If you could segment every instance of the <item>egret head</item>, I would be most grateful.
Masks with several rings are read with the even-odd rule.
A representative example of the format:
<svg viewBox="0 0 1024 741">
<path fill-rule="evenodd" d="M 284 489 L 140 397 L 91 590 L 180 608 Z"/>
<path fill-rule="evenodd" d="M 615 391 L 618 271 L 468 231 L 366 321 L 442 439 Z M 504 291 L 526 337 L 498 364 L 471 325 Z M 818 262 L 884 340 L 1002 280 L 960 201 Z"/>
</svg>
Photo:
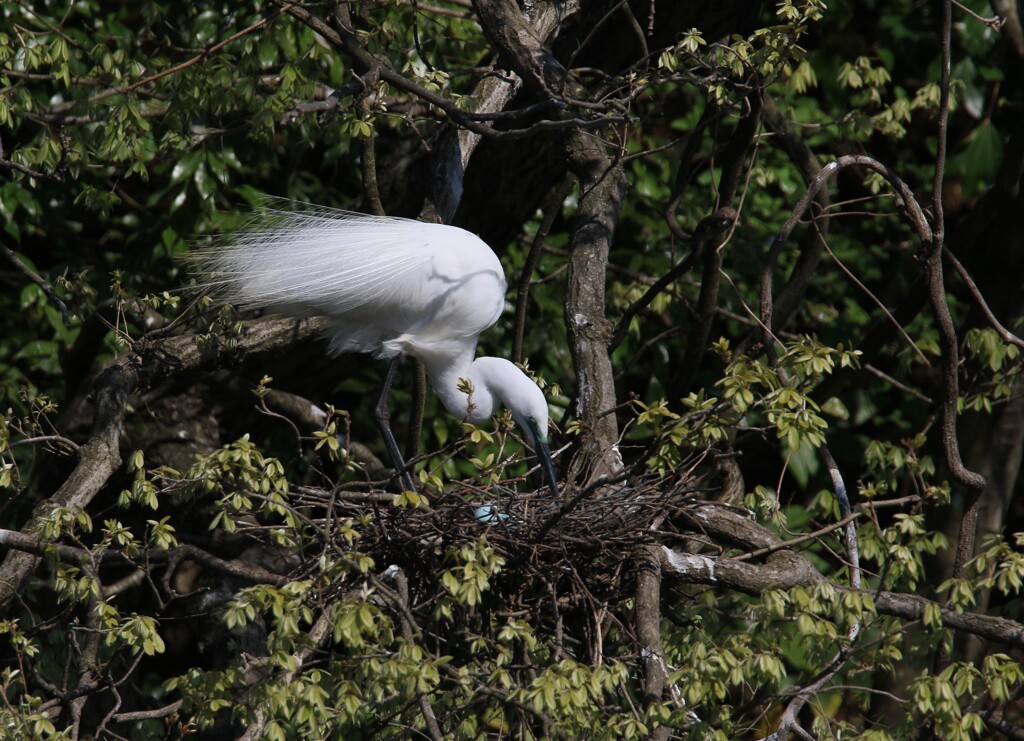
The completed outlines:
<svg viewBox="0 0 1024 741">
<path fill-rule="evenodd" d="M 543 472 L 544 478 L 553 496 L 558 497 L 557 479 L 552 460 L 548 440 L 548 427 L 549 419 L 547 402 L 542 390 L 530 379 L 520 372 L 521 381 L 514 384 L 516 392 L 503 399 L 520 428 L 525 432 L 529 442 L 533 445 Z"/>
<path fill-rule="evenodd" d="M 498 403 L 507 408 L 535 450 L 546 482 L 553 495 L 558 496 L 557 480 L 548 445 L 548 428 L 549 418 L 547 401 L 543 392 L 535 382 L 514 364 L 507 360 L 493 357 L 478 357 L 473 363 L 468 376 L 475 389 L 471 403 L 475 404 L 476 413 L 489 416 L 497 411 Z M 444 387 L 438 388 L 436 383 L 435 387 L 444 402 Z M 457 414 L 458 406 L 454 404 L 448 409 Z M 466 397 L 462 394 L 463 404 Z"/>
</svg>

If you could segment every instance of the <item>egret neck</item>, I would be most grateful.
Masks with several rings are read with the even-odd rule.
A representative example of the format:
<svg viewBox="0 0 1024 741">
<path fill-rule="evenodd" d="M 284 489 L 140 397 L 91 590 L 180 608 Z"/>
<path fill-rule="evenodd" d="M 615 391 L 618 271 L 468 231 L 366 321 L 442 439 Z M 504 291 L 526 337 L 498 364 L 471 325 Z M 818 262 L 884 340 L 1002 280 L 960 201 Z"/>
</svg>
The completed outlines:
<svg viewBox="0 0 1024 741">
<path fill-rule="evenodd" d="M 447 410 L 455 417 L 474 424 L 480 424 L 496 414 L 500 406 L 508 408 L 537 454 L 546 483 L 554 496 L 558 496 L 557 480 L 548 444 L 548 408 L 543 392 L 525 373 L 508 360 L 492 357 L 480 357 L 473 360 L 470 353 L 453 357 L 449 356 L 442 358 L 422 356 L 433 388 Z M 470 393 L 465 393 L 463 381 L 468 382 Z"/>
</svg>

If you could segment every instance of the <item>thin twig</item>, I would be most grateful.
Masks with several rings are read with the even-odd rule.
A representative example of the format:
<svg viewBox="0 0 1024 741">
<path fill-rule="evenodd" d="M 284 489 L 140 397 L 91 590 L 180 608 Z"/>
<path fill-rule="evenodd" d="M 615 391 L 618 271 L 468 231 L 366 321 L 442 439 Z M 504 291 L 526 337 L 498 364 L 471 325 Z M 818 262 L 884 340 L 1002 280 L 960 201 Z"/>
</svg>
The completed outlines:
<svg viewBox="0 0 1024 741">
<path fill-rule="evenodd" d="M 185 559 L 191 560 L 218 571 L 255 583 L 267 583 L 279 586 L 288 582 L 287 576 L 271 572 L 259 566 L 242 563 L 238 561 L 226 561 L 194 545 L 183 544 L 169 549 L 151 549 L 144 553 L 144 564 L 175 563 Z M 136 563 L 136 559 L 131 558 L 125 553 L 111 549 L 95 552 L 88 549 L 64 544 L 43 542 L 31 535 L 14 530 L 0 529 L 0 546 L 42 557 L 52 551 L 64 560 L 81 565 L 109 562 Z"/>
<path fill-rule="evenodd" d="M 859 280 L 856 276 L 833 251 L 826 240 L 822 238 L 821 243 L 823 247 L 833 259 L 842 272 L 876 304 L 882 311 L 886 318 L 914 351 L 928 371 L 933 371 L 931 363 L 925 355 L 888 309 L 863 282 Z"/>
<path fill-rule="evenodd" d="M 522 362 L 522 348 L 525 331 L 527 305 L 531 280 L 539 262 L 544 241 L 558 215 L 562 212 L 562 205 L 572 189 L 576 178 L 568 173 L 553 193 L 545 209 L 545 215 L 532 242 L 530 249 L 521 272 L 516 297 L 515 330 L 512 353 L 512 361 L 518 363 Z"/>
<path fill-rule="evenodd" d="M 829 534 L 862 516 L 860 512 L 852 512 L 837 521 L 812 532 L 769 546 L 735 556 L 733 560 L 742 561 L 757 558 L 782 550 L 791 549 L 795 546 Z"/>
<path fill-rule="evenodd" d="M 177 713 L 183 704 L 182 699 L 165 706 L 150 710 L 137 711 L 115 714 L 112 719 L 116 723 L 130 723 L 150 719 L 164 718 Z"/>
<path fill-rule="evenodd" d="M 995 31 L 999 31 L 1006 22 L 1006 18 L 998 15 L 988 18 L 982 16 L 956 0 L 952 0 L 952 4 L 960 10 Z"/>
<path fill-rule="evenodd" d="M 279 15 L 288 9 L 283 7 L 272 18 L 264 18 L 206 49 L 184 62 L 164 70 L 124 87 L 104 91 L 88 98 L 90 103 L 115 95 L 127 93 L 163 78 L 181 71 L 209 58 L 234 41 L 262 28 L 270 23 Z"/>
<path fill-rule="evenodd" d="M 81 446 L 77 443 L 65 437 L 58 435 L 48 435 L 35 437 L 19 439 L 8 443 L 7 447 L 12 448 L 22 445 L 42 443 L 56 443 L 69 447 L 73 452 L 77 452 Z"/>
<path fill-rule="evenodd" d="M 913 388 L 899 381 L 890 375 L 870 364 L 864 364 L 862 367 L 865 371 L 888 383 L 902 392 L 914 397 L 927 404 L 933 404 L 933 399 Z"/>
<path fill-rule="evenodd" d="M 943 254 L 967 286 L 969 292 L 990 323 L 1004 342 L 1024 348 L 1024 341 L 1015 335 L 1003 326 L 991 311 L 980 290 L 966 269 L 949 249 L 944 246 Z"/>
<path fill-rule="evenodd" d="M 272 0 L 275 4 L 335 45 L 344 50 L 359 63 L 379 74 L 380 79 L 436 107 L 461 127 L 474 133 L 494 139 L 512 140 L 532 137 L 537 133 L 549 131 L 602 129 L 612 125 L 626 123 L 629 117 L 623 115 L 607 115 L 589 119 L 573 118 L 546 119 L 521 129 L 502 130 L 480 123 L 481 119 L 507 120 L 516 117 L 510 114 L 498 113 L 477 115 L 465 113 L 454 101 L 407 78 L 362 47 L 353 28 L 340 24 L 340 33 L 305 9 L 285 0 Z M 542 105 L 563 108 L 568 106 L 585 107 L 582 101 L 564 100 L 545 101 Z"/>
<path fill-rule="evenodd" d="M 64 325 L 69 328 L 71 324 L 71 315 L 67 306 L 56 294 L 51 284 L 22 262 L 14 252 L 4 244 L 0 242 L 0 250 L 13 266 L 26 276 L 40 288 L 51 303 L 57 307 L 61 314 Z"/>
</svg>

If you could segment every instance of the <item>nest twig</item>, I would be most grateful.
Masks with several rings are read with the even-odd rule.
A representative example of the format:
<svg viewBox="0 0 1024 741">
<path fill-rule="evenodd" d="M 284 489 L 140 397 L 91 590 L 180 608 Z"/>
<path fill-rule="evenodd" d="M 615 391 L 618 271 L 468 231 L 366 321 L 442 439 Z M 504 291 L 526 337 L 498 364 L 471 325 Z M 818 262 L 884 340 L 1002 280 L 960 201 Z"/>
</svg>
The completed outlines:
<svg viewBox="0 0 1024 741">
<path fill-rule="evenodd" d="M 547 489 L 524 492 L 497 486 L 490 487 L 485 498 L 477 491 L 456 489 L 432 498 L 427 508 L 388 506 L 388 494 L 334 497 L 334 517 L 357 517 L 371 513 L 369 523 L 361 526 L 358 550 L 372 556 L 380 569 L 395 563 L 409 573 L 441 567 L 444 555 L 453 548 L 485 536 L 488 544 L 505 560 L 505 575 L 519 579 L 548 575 L 568 566 L 578 567 L 606 558 L 622 561 L 643 544 L 653 542 L 652 524 L 677 518 L 698 493 L 690 474 L 673 479 L 639 482 L 630 481 L 606 488 L 598 495 L 579 497 L 572 507 L 552 499 Z"/>
</svg>

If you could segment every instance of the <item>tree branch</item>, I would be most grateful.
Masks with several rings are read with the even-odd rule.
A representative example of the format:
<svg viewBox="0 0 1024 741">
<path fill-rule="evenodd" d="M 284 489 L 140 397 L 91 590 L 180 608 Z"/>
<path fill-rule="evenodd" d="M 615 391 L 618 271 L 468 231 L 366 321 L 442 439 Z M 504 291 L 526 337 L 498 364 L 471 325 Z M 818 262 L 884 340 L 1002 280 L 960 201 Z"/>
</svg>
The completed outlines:
<svg viewBox="0 0 1024 741">
<path fill-rule="evenodd" d="M 641 551 L 637 565 L 636 606 L 635 610 L 637 638 L 640 644 L 641 665 L 644 672 L 644 708 L 661 701 L 664 692 L 668 670 L 662 646 L 660 621 L 661 585 L 661 570 L 659 562 L 659 552 L 657 546 L 646 546 Z M 663 741 L 669 737 L 672 728 L 660 725 L 648 738 L 652 741 Z"/>
<path fill-rule="evenodd" d="M 954 480 L 967 490 L 952 575 L 956 579 L 963 577 L 967 562 L 972 558 L 974 551 L 979 505 L 986 481 L 981 475 L 966 468 L 962 461 L 956 429 L 959 400 L 959 344 L 946 297 L 942 260 L 944 249 L 945 229 L 942 201 L 942 188 L 946 154 L 950 79 L 950 44 L 952 7 L 950 0 L 943 0 L 941 81 L 935 176 L 933 186 L 934 233 L 931 241 L 923 240 L 924 270 L 928 286 L 928 294 L 938 331 L 942 362 L 942 390 L 940 402 L 941 437 L 947 466 Z"/>
<path fill-rule="evenodd" d="M 763 328 L 763 340 L 767 350 L 773 359 L 775 354 L 773 330 L 773 274 L 781 249 L 817 194 L 831 178 L 847 167 L 862 166 L 880 174 L 888 181 L 899 198 L 907 218 L 915 229 L 922 244 L 930 244 L 933 236 L 931 227 L 912 191 L 895 172 L 873 158 L 862 155 L 845 155 L 821 168 L 795 206 L 790 216 L 773 240 L 761 273 L 760 317 Z"/>
<path fill-rule="evenodd" d="M 703 254 L 704 266 L 694 320 L 687 341 L 684 356 L 669 386 L 672 399 L 677 399 L 689 391 L 705 353 L 714 318 L 723 262 L 722 251 L 733 231 L 739 214 L 730 207 L 723 207 L 702 221 L 695 234 L 696 252 Z"/>
<path fill-rule="evenodd" d="M 171 377 L 181 377 L 191 372 L 234 363 L 250 355 L 286 348 L 298 340 L 312 336 L 324 326 L 323 319 L 275 319 L 244 323 L 234 348 L 201 344 L 196 336 L 191 335 L 139 342 L 134 352 L 119 358 L 98 375 L 94 383 L 95 407 L 93 429 L 89 440 L 78 450 L 78 464 L 58 491 L 37 506 L 23 530 L 30 533 L 56 509 L 62 508 L 74 513 L 83 511 L 121 465 L 120 434 L 129 396 L 140 387 Z M 16 549 L 6 555 L 0 567 L 0 607 L 20 590 L 39 563 L 39 554 Z"/>
<path fill-rule="evenodd" d="M 527 307 L 531 280 L 539 262 L 543 244 L 555 220 L 561 213 L 563 203 L 572 190 L 575 180 L 571 175 L 567 175 L 551 194 L 550 199 L 544 210 L 544 217 L 533 240 L 520 275 L 516 297 L 515 324 L 515 333 L 511 358 L 516 363 L 522 362 L 522 348 L 525 331 Z"/>
<path fill-rule="evenodd" d="M 238 561 L 227 561 L 187 543 L 168 549 L 153 549 L 143 551 L 140 558 L 133 558 L 120 551 L 108 549 L 96 552 L 86 549 L 59 543 L 46 543 L 22 532 L 0 529 L 0 546 L 24 553 L 42 557 L 53 551 L 64 561 L 81 565 L 102 564 L 115 561 L 129 563 L 141 567 L 150 564 L 177 564 L 185 560 L 190 560 L 225 574 L 255 583 L 265 583 L 281 586 L 289 581 L 287 577 L 266 570 L 260 567 L 243 564 Z"/>
<path fill-rule="evenodd" d="M 69 328 L 71 324 L 71 316 L 68 307 L 56 294 L 51 284 L 32 270 L 19 259 L 16 253 L 4 244 L 0 242 L 0 251 L 14 267 L 26 276 L 41 289 L 50 302 L 60 311 L 64 325 Z"/>
<path fill-rule="evenodd" d="M 1004 342 L 1024 348 L 1024 341 L 1008 330 L 996 317 L 989 307 L 980 290 L 966 269 L 956 257 L 947 247 L 943 251 L 945 257 L 950 263 L 966 285 L 971 296 L 978 305 L 989 322 Z"/>
<path fill-rule="evenodd" d="M 184 700 L 179 700 L 162 707 L 148 710 L 128 712 L 115 714 L 111 719 L 116 723 L 133 723 L 142 720 L 164 718 L 173 715 L 178 712 L 183 704 Z"/>
<path fill-rule="evenodd" d="M 285 0 L 272 1 L 339 48 L 344 50 L 359 63 L 376 72 L 382 80 L 436 107 L 461 127 L 476 134 L 496 139 L 511 139 L 528 138 L 542 131 L 588 129 L 605 127 L 612 124 L 625 122 L 626 118 L 619 115 L 585 119 L 576 118 L 542 121 L 520 129 L 502 130 L 480 123 L 480 118 L 487 120 L 499 120 L 494 116 L 483 116 L 479 118 L 460 109 L 456 103 L 394 71 L 386 61 L 378 58 L 362 48 L 353 29 L 343 26 L 337 31 L 301 7 L 293 5 Z M 565 107 L 566 103 L 557 101 L 545 104 L 560 108 Z M 500 120 L 515 117 L 502 115 Z"/>
<path fill-rule="evenodd" d="M 828 581 L 807 559 L 791 551 L 776 551 L 762 564 L 753 564 L 733 558 L 686 553 L 660 546 L 659 561 L 663 570 L 686 582 L 736 590 L 757 597 L 766 590 L 813 586 Z M 928 605 L 938 605 L 945 625 L 959 631 L 1018 646 L 1024 646 L 1024 625 L 1014 620 L 968 612 L 962 612 L 916 595 L 887 591 L 875 591 L 832 583 L 837 590 L 859 592 L 872 598 L 878 612 L 912 621 L 921 620 Z M 747 550 L 775 547 L 783 542 L 761 525 L 727 508 L 712 504 L 700 504 L 685 513 L 704 532 L 716 540 Z"/>
</svg>

